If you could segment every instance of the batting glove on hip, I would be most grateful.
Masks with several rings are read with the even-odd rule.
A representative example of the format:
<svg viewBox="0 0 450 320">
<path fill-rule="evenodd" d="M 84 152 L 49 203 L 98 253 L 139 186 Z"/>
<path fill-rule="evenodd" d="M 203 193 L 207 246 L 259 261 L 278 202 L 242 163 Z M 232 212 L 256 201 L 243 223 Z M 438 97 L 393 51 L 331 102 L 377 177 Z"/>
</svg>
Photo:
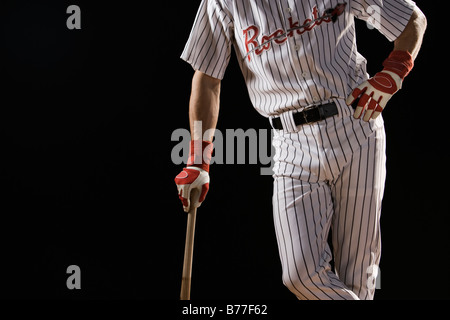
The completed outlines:
<svg viewBox="0 0 450 320">
<path fill-rule="evenodd" d="M 383 63 L 384 69 L 373 77 L 355 88 L 346 101 L 347 105 L 352 105 L 357 103 L 354 114 L 354 117 L 358 119 L 364 114 L 363 120 L 367 122 L 371 119 L 376 119 L 384 109 L 387 103 L 396 92 L 401 89 L 403 80 L 409 73 L 414 65 L 412 56 L 407 51 L 393 51 L 387 59 Z"/>
<path fill-rule="evenodd" d="M 192 207 L 196 208 L 200 206 L 204 200 L 209 189 L 209 164 L 210 164 L 213 147 L 212 143 L 208 141 L 191 141 L 190 154 L 186 168 L 184 168 L 182 172 L 176 176 L 175 181 L 178 191 L 179 198 L 182 202 L 184 211 L 189 212 Z M 195 197 L 191 197 L 193 190 L 197 190 Z"/>
</svg>

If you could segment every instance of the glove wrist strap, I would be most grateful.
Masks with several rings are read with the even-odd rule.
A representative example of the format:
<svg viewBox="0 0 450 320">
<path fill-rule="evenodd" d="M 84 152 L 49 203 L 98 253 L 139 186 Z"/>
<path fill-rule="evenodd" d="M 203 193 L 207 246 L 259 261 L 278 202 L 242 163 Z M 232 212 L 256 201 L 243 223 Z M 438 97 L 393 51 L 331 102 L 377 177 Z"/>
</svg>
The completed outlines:
<svg viewBox="0 0 450 320">
<path fill-rule="evenodd" d="M 409 74 L 412 69 L 414 65 L 413 58 L 409 52 L 400 50 L 396 50 L 391 53 L 387 59 L 383 62 L 384 70 L 393 72 L 399 76 L 403 81 L 405 77 Z"/>
<path fill-rule="evenodd" d="M 213 143 L 209 141 L 195 140 L 191 140 L 190 145 L 190 149 L 188 161 L 186 166 L 190 166 L 200 168 L 208 172 L 213 150 Z"/>
</svg>

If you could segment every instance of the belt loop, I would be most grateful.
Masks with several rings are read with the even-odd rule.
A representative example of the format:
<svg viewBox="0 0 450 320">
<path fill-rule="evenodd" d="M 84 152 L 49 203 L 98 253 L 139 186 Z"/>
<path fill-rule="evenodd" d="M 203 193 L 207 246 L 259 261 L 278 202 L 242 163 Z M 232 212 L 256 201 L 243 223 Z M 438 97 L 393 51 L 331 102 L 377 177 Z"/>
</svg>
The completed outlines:
<svg viewBox="0 0 450 320">
<path fill-rule="evenodd" d="M 281 115 L 280 119 L 282 123 L 283 129 L 284 130 L 290 133 L 298 132 L 299 131 L 298 127 L 295 122 L 295 120 L 293 116 L 294 112 L 293 110 L 289 110 L 281 114 Z"/>
<path fill-rule="evenodd" d="M 320 121 L 325 119 L 325 116 L 322 108 L 319 107 L 318 110 L 320 118 Z"/>
</svg>

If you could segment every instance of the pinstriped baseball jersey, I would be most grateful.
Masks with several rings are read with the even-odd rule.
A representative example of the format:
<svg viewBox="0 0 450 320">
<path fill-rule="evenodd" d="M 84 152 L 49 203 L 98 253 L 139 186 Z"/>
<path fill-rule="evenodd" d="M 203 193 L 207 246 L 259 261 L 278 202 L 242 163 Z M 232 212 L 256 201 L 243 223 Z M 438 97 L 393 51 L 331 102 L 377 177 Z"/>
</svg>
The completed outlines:
<svg viewBox="0 0 450 320">
<path fill-rule="evenodd" d="M 190 63 L 193 68 L 218 79 L 222 79 L 229 61 L 233 44 L 254 106 L 263 116 L 276 116 L 286 111 L 301 109 L 320 102 L 338 99 L 342 101 L 350 94 L 351 90 L 368 78 L 366 71 L 366 60 L 357 51 L 355 36 L 354 18 L 367 20 L 392 42 L 397 38 L 407 23 L 415 4 L 409 0 L 348 0 L 343 14 L 333 23 L 331 18 L 326 16 L 326 10 L 335 8 L 342 0 L 309 1 L 281 0 L 202 0 L 190 37 L 182 54 L 181 58 Z"/>
</svg>

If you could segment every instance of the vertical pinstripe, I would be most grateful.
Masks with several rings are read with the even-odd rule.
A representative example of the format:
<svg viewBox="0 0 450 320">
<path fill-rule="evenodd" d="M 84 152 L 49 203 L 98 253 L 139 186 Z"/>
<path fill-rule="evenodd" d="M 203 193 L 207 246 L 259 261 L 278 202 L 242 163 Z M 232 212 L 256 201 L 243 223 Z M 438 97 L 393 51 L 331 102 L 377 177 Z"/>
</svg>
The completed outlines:
<svg viewBox="0 0 450 320">
<path fill-rule="evenodd" d="M 367 284 L 370 270 L 379 263 L 381 251 L 380 218 L 385 176 L 385 141 L 383 121 L 381 117 L 366 123 L 352 117 L 352 111 L 345 103 L 346 98 L 356 86 L 368 79 L 365 58 L 357 52 L 354 18 L 368 20 L 390 41 L 396 40 L 410 19 L 415 3 L 409 0 L 348 0 L 344 13 L 333 23 L 322 16 L 326 10 L 334 7 L 345 0 L 202 0 L 189 38 L 181 57 L 195 69 L 219 79 L 223 79 L 234 46 L 253 106 L 258 112 L 267 118 L 279 117 L 285 130 L 275 131 L 273 142 L 275 150 L 273 210 L 275 228 L 285 284 L 299 299 L 372 299 L 374 294 Z M 316 123 L 296 127 L 292 115 L 307 107 L 332 101 L 337 105 L 339 114 Z M 331 228 L 336 272 L 331 271 L 330 262 L 333 256 L 327 240 Z M 295 31 L 289 29 L 315 20 L 314 24 Z"/>
</svg>

